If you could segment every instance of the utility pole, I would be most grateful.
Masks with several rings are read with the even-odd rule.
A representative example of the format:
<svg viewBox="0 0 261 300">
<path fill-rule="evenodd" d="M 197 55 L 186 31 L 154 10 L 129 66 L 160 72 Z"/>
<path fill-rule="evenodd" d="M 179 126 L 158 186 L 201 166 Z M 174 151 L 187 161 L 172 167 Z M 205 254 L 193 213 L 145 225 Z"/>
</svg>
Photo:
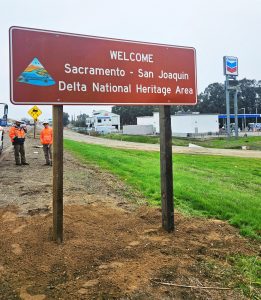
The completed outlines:
<svg viewBox="0 0 261 300">
<path fill-rule="evenodd" d="M 245 108 L 243 108 L 244 114 L 244 133 L 246 130 L 246 112 Z"/>
<path fill-rule="evenodd" d="M 230 101 L 229 97 L 230 99 L 229 88 L 229 83 L 228 76 L 226 76 L 225 86 L 226 100 L 226 120 L 227 118 L 226 127 L 227 137 L 230 138 L 230 132 L 231 134 L 230 127 Z"/>
<path fill-rule="evenodd" d="M 260 97 L 258 93 L 256 93 L 255 100 L 255 105 L 256 113 L 255 111 L 256 115 L 256 125 L 257 123 L 257 114 L 258 100 Z"/>
<path fill-rule="evenodd" d="M 235 137 L 238 138 L 238 96 L 237 98 L 238 93 L 238 89 L 236 89 L 234 95 L 234 108 L 235 124 Z"/>
</svg>

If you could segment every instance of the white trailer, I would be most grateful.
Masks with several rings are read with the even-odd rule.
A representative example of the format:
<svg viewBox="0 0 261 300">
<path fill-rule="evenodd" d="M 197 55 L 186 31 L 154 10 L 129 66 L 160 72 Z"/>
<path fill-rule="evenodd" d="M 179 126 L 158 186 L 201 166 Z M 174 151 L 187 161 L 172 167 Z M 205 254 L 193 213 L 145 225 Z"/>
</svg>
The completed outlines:
<svg viewBox="0 0 261 300">
<path fill-rule="evenodd" d="M 213 134 L 219 132 L 218 114 L 204 114 L 194 113 L 190 114 L 171 115 L 171 127 L 173 136 L 183 136 L 203 134 L 209 134 L 209 133 Z M 159 125 L 159 112 L 154 112 L 153 116 L 137 117 L 137 125 L 153 125 L 155 133 L 159 134 L 160 130 Z"/>
<path fill-rule="evenodd" d="M 124 125 L 123 128 L 123 134 L 130 135 L 153 135 L 154 133 L 153 125 Z"/>
</svg>

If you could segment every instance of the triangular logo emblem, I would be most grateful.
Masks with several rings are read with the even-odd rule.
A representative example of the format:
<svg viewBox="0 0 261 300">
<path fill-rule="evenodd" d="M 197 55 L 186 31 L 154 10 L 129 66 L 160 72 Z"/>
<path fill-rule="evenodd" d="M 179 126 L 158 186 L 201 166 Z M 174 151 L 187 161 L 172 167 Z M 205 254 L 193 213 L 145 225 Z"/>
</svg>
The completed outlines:
<svg viewBox="0 0 261 300">
<path fill-rule="evenodd" d="M 55 82 L 53 79 L 43 66 L 38 59 L 38 58 L 35 57 L 32 61 L 27 67 L 20 75 L 17 80 L 17 82 L 25 83 L 33 85 L 42 86 L 50 86 L 55 84 Z"/>
</svg>

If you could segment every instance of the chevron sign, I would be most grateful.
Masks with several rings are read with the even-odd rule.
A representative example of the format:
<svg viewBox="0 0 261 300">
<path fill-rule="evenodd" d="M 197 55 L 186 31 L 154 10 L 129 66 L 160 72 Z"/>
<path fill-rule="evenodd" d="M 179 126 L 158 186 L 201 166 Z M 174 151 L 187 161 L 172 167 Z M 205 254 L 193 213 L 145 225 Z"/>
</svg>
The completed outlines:
<svg viewBox="0 0 261 300">
<path fill-rule="evenodd" d="M 237 57 L 233 57 L 225 56 L 224 58 L 223 56 L 224 66 L 224 75 L 227 75 L 238 76 L 238 59 Z"/>
</svg>

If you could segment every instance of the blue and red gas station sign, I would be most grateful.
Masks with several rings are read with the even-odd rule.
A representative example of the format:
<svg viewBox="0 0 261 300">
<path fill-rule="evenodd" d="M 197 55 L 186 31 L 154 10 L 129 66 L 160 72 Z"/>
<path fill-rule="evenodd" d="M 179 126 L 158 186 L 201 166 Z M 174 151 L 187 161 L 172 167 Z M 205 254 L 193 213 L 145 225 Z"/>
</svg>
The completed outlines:
<svg viewBox="0 0 261 300">
<path fill-rule="evenodd" d="M 223 57 L 224 65 L 224 75 L 237 76 L 238 76 L 238 59 L 237 57 L 225 56 Z"/>
</svg>

